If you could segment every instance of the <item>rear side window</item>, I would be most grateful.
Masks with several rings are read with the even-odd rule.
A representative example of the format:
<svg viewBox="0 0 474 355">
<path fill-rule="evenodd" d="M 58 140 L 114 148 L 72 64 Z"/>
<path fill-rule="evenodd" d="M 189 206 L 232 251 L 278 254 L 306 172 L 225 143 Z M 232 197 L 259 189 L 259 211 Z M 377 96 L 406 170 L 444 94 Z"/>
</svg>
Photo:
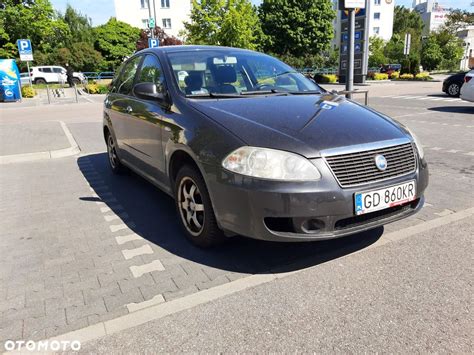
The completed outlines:
<svg viewBox="0 0 474 355">
<path fill-rule="evenodd" d="M 143 83 L 147 82 L 154 83 L 157 87 L 158 92 L 164 92 L 164 77 L 162 69 L 159 60 L 153 55 L 147 55 L 142 63 L 140 72 L 138 78 L 137 82 Z"/>
<path fill-rule="evenodd" d="M 52 73 L 53 72 L 51 68 L 45 67 L 47 68 L 42 68 L 42 71 L 46 73 Z"/>
<path fill-rule="evenodd" d="M 135 76 L 140 62 L 142 58 L 141 55 L 133 58 L 128 62 L 124 66 L 116 85 L 117 87 L 117 92 L 124 95 L 130 95 L 132 90 L 133 85 Z"/>
</svg>

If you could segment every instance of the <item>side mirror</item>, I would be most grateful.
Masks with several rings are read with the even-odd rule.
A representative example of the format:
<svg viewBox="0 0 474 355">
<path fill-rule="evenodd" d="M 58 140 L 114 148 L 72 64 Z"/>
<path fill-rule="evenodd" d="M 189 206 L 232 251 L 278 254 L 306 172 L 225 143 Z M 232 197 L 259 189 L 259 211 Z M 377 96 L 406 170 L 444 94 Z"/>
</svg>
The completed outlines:
<svg viewBox="0 0 474 355">
<path fill-rule="evenodd" d="M 154 83 L 146 82 L 144 83 L 139 83 L 134 86 L 133 91 L 136 96 L 143 99 L 154 99 L 162 103 L 167 102 L 166 97 L 163 93 L 159 92 L 158 93 L 157 87 Z"/>
</svg>

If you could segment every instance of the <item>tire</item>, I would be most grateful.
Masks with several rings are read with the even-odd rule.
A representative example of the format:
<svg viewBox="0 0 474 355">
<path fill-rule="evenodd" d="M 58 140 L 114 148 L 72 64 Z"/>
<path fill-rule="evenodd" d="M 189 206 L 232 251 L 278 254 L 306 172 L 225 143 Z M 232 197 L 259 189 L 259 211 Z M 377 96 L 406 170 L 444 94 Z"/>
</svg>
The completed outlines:
<svg viewBox="0 0 474 355">
<path fill-rule="evenodd" d="M 106 134 L 107 153 L 108 157 L 109 165 L 111 169 L 114 174 L 122 174 L 125 170 L 125 166 L 121 163 L 116 150 L 117 145 L 111 133 L 110 132 Z"/>
<path fill-rule="evenodd" d="M 223 233 L 218 227 L 207 188 L 201 174 L 193 167 L 186 165 L 179 170 L 175 183 L 174 190 L 175 204 L 182 227 L 188 240 L 195 245 L 201 248 L 209 248 L 223 243 L 226 239 Z"/>
<path fill-rule="evenodd" d="M 34 84 L 47 84 L 46 80 L 41 78 L 37 78 L 39 79 L 35 79 Z"/>
<path fill-rule="evenodd" d="M 74 85 L 79 85 L 81 82 L 79 79 L 75 78 L 74 79 L 73 77 L 72 82 Z"/>
<path fill-rule="evenodd" d="M 455 83 L 451 83 L 448 87 L 447 90 L 447 94 L 452 97 L 458 97 L 460 94 L 460 88 L 459 84 Z"/>
</svg>

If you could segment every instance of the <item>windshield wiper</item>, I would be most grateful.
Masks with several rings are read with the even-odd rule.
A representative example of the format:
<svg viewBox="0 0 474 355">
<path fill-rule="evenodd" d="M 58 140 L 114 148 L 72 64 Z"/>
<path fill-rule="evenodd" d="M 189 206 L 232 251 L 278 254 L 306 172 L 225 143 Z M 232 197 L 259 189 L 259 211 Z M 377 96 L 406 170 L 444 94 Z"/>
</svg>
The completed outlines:
<svg viewBox="0 0 474 355">
<path fill-rule="evenodd" d="M 239 94 L 242 95 L 250 95 L 248 96 L 255 95 L 267 95 L 271 94 L 273 96 L 288 95 L 288 92 L 284 91 L 280 91 L 275 89 L 270 89 L 272 90 L 262 90 L 244 91 Z"/>
<path fill-rule="evenodd" d="M 318 90 L 309 90 L 307 91 L 292 91 L 288 92 L 289 94 L 296 95 L 306 95 L 323 94 L 323 92 Z"/>
<path fill-rule="evenodd" d="M 186 95 L 187 98 L 204 98 L 208 97 L 215 98 L 239 98 L 243 97 L 239 94 L 235 94 L 215 93 L 211 93 L 213 92 L 209 93 L 191 94 Z"/>
</svg>

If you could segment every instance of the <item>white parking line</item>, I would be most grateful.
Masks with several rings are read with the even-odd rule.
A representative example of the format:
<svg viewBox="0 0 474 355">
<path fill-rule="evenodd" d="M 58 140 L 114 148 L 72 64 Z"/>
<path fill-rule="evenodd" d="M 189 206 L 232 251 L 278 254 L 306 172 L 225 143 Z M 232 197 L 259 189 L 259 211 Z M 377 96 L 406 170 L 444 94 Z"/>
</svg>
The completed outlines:
<svg viewBox="0 0 474 355">
<path fill-rule="evenodd" d="M 128 242 L 138 240 L 142 240 L 143 238 L 137 234 L 133 233 L 135 234 L 131 234 L 123 236 L 119 236 L 115 237 L 117 243 L 120 245 L 124 244 Z"/>
<path fill-rule="evenodd" d="M 110 215 L 105 215 L 103 216 L 106 222 L 110 222 L 116 220 L 125 220 L 129 218 L 129 215 L 125 212 L 122 213 Z"/>
<path fill-rule="evenodd" d="M 131 228 L 133 228 L 137 226 L 132 222 L 131 222 L 127 224 L 111 225 L 109 227 L 111 231 L 111 232 L 115 232 L 126 229 Z"/>
<path fill-rule="evenodd" d="M 134 312 L 139 310 L 142 309 L 157 305 L 161 303 L 164 303 L 165 301 L 164 297 L 160 294 L 159 294 L 150 299 L 150 300 L 138 303 L 131 303 L 126 305 L 127 309 L 128 307 L 129 312 Z"/>
<path fill-rule="evenodd" d="M 162 263 L 158 260 L 153 260 L 153 261 L 147 264 L 142 265 L 138 266 L 130 266 L 130 269 L 132 273 L 135 278 L 141 277 L 144 274 L 149 273 L 153 271 L 164 271 L 165 269 Z"/>
<path fill-rule="evenodd" d="M 100 210 L 102 213 L 106 213 L 112 211 L 124 210 L 122 205 L 114 205 L 109 207 L 110 206 L 101 207 Z"/>
<path fill-rule="evenodd" d="M 122 250 L 122 253 L 125 259 L 128 260 L 133 258 L 137 256 L 148 254 L 153 254 L 153 251 L 150 245 L 146 244 L 141 247 L 133 249 Z"/>
</svg>

